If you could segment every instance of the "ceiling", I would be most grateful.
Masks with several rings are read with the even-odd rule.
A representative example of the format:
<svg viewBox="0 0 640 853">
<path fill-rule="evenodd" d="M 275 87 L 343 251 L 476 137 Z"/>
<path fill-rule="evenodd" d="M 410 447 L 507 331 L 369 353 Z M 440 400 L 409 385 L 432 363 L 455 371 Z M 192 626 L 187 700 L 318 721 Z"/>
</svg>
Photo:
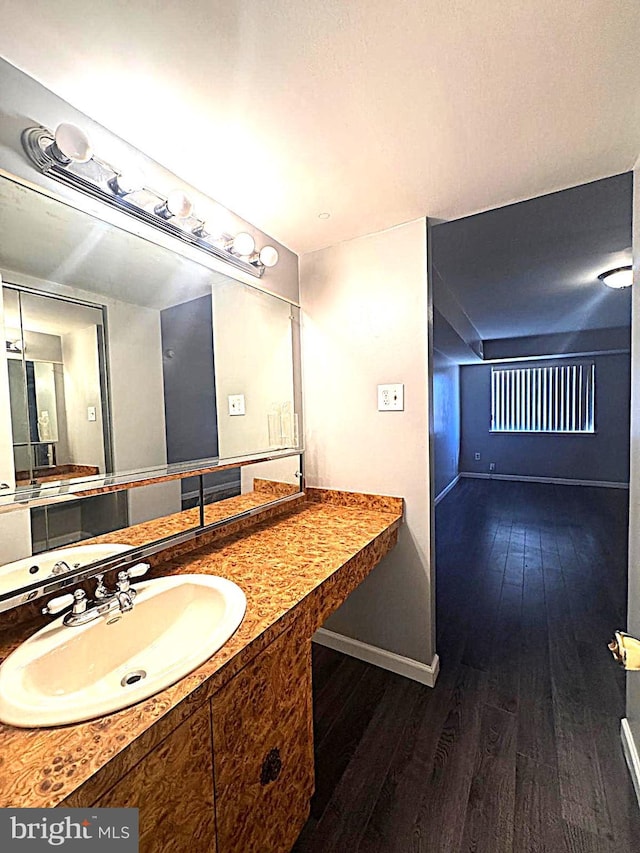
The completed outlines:
<svg viewBox="0 0 640 853">
<path fill-rule="evenodd" d="M 635 0 L 482 0 L 403 0 L 329 0 L 296 3 L 291 0 L 192 0 L 187 4 L 120 0 L 87 6 L 85 0 L 23 0 L 5 13 L 0 34 L 0 54 L 62 97 L 179 175 L 300 254 L 425 215 L 447 220 L 631 169 L 640 152 L 640 77 L 637 70 L 637 46 L 640 42 L 640 4 Z"/>
<path fill-rule="evenodd" d="M 628 173 L 436 226 L 432 230 L 432 262 L 436 271 L 434 278 L 434 303 L 451 315 L 450 296 L 483 340 L 567 333 L 629 326 L 631 314 L 631 288 L 614 290 L 603 285 L 596 277 L 604 271 L 631 264 L 632 218 L 632 175 Z"/>
</svg>

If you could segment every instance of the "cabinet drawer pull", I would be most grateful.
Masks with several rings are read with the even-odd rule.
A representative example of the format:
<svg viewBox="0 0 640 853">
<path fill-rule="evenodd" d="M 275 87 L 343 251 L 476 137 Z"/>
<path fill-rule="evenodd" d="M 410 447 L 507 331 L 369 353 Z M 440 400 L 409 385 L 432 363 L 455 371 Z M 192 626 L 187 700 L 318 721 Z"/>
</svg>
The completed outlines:
<svg viewBox="0 0 640 853">
<path fill-rule="evenodd" d="M 262 764 L 261 777 L 261 785 L 265 786 L 271 782 L 276 781 L 280 774 L 282 767 L 282 761 L 280 757 L 279 749 L 275 748 L 268 752 Z"/>
</svg>

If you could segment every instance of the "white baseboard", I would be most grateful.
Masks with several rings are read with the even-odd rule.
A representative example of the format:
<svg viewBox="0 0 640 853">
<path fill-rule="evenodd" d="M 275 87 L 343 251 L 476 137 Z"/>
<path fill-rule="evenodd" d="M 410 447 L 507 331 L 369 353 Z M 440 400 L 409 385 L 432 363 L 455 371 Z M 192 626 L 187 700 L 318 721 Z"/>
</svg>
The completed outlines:
<svg viewBox="0 0 640 853">
<path fill-rule="evenodd" d="M 460 479 L 460 475 L 458 475 L 435 497 L 434 505 L 436 505 L 456 486 Z"/>
<path fill-rule="evenodd" d="M 319 644 L 413 680 L 430 687 L 434 687 L 439 673 L 439 656 L 435 654 L 430 665 L 426 664 L 357 640 L 345 636 L 321 627 L 314 635 L 312 639 Z"/>
<path fill-rule="evenodd" d="M 491 479 L 511 481 L 545 483 L 567 485 L 573 485 L 622 489 L 629 489 L 629 484 L 612 481 L 599 481 L 575 479 L 502 474 L 490 473 L 461 472 L 459 476 L 465 478 Z"/>
<path fill-rule="evenodd" d="M 629 769 L 639 806 L 640 806 L 640 758 L 627 718 L 621 719 L 621 737 L 624 755 Z"/>
</svg>

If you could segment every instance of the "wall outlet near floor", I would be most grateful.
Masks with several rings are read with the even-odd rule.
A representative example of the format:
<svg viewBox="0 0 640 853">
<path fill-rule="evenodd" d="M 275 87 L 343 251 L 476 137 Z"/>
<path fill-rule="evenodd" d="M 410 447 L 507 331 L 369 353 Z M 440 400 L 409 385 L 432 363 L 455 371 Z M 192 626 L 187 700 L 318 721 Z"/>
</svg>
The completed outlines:
<svg viewBox="0 0 640 853">
<path fill-rule="evenodd" d="M 489 470 L 490 472 L 494 472 L 496 467 L 494 462 L 491 462 L 489 466 Z"/>
<path fill-rule="evenodd" d="M 481 454 L 480 452 L 476 452 L 475 451 L 474 456 L 475 461 L 480 461 L 481 459 Z"/>
<path fill-rule="evenodd" d="M 385 384 L 377 386 L 378 394 L 378 411 L 404 411 L 404 385 L 400 383 L 394 384 Z"/>
<path fill-rule="evenodd" d="M 236 395 L 229 395 L 228 398 L 229 416 L 236 416 L 245 415 L 245 398 L 243 394 L 238 394 Z"/>
</svg>

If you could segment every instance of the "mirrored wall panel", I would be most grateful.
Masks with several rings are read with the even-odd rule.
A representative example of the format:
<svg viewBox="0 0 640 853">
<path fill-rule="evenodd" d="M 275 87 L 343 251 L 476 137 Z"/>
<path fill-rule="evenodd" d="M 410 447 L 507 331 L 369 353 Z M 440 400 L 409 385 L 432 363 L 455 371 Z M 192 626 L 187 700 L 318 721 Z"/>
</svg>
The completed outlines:
<svg viewBox="0 0 640 853">
<path fill-rule="evenodd" d="M 7 492 L 55 482 L 68 483 L 179 464 L 223 458 L 227 459 L 298 448 L 297 414 L 294 407 L 295 339 L 298 332 L 298 309 L 281 299 L 244 284 L 10 180 L 0 176 L 0 270 L 3 281 L 0 303 L 1 354 L 0 359 L 0 490 Z M 193 482 L 183 482 L 181 502 L 193 501 Z"/>
<path fill-rule="evenodd" d="M 196 483 L 193 500 L 180 479 L 161 481 L 145 486 L 82 497 L 71 494 L 53 494 L 39 504 L 12 505 L 11 509 L 0 507 L 0 610 L 3 596 L 20 593 L 22 602 L 36 598 L 43 583 L 69 579 L 96 563 L 126 556 L 127 552 L 154 545 L 175 536 L 222 523 L 242 514 L 260 509 L 278 500 L 299 494 L 301 483 L 301 459 L 299 455 L 286 457 L 219 471 L 187 479 Z"/>
</svg>

